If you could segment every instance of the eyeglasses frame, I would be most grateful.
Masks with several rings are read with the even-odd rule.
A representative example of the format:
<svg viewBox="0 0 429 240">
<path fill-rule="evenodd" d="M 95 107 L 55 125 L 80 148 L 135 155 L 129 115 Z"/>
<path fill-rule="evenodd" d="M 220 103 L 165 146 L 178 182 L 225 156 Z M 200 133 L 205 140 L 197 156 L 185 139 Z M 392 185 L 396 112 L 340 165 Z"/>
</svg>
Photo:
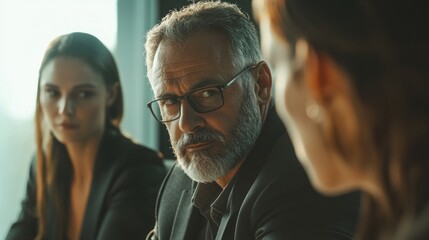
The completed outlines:
<svg viewBox="0 0 429 240">
<path fill-rule="evenodd" d="M 195 111 L 199 113 L 206 113 L 215 111 L 219 109 L 224 106 L 224 98 L 223 91 L 229 87 L 235 82 L 246 72 L 256 67 L 258 65 L 253 65 L 245 68 L 237 74 L 230 80 L 226 83 L 221 85 L 209 86 L 193 90 L 181 96 L 172 97 L 168 97 L 155 99 L 147 103 L 147 107 L 151 110 L 150 111 L 156 120 L 161 123 L 165 123 L 174 121 L 180 118 L 181 116 L 181 110 L 182 100 L 186 100 L 192 108 Z M 192 101 L 187 97 L 195 92 L 200 91 L 205 89 L 209 89 L 210 88 L 218 88 L 221 94 L 222 104 L 218 107 L 214 109 L 212 109 L 208 111 L 199 111 Z M 152 108 L 152 104 L 161 100 L 165 100 L 166 99 L 175 99 L 180 101 L 178 117 L 170 120 L 164 121 L 157 118 Z"/>
</svg>

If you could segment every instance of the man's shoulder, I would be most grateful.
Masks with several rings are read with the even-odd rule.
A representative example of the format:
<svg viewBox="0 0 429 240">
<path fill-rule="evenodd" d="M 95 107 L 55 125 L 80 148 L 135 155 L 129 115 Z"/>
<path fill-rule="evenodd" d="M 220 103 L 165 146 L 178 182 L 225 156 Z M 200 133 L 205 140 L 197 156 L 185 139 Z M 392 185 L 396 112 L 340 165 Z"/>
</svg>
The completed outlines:
<svg viewBox="0 0 429 240">
<path fill-rule="evenodd" d="M 354 230 L 358 213 L 360 196 L 359 193 L 355 193 L 333 198 L 324 196 L 318 193 L 312 186 L 301 164 L 297 159 L 293 150 L 288 144 L 288 137 L 286 133 L 273 145 L 270 151 L 266 153 L 265 163 L 261 167 L 245 196 L 242 201 L 238 215 L 240 220 L 247 219 L 242 228 L 252 232 L 250 229 L 273 229 L 281 228 L 298 229 L 313 229 L 317 236 L 315 229 L 320 229 L 324 231 L 334 231 L 337 235 L 351 236 Z M 284 236 L 288 236 L 289 232 L 285 230 Z"/>
<path fill-rule="evenodd" d="M 194 209 L 191 198 L 192 198 L 194 182 L 190 179 L 182 169 L 176 164 L 170 170 L 165 178 L 158 195 L 157 209 L 156 209 L 158 225 L 157 229 L 157 233 L 161 239 L 166 238 L 178 234 L 177 231 L 181 232 L 186 231 L 189 219 Z M 195 229 L 191 223 L 192 228 Z"/>
<path fill-rule="evenodd" d="M 126 137 L 121 134 L 117 134 L 117 135 L 110 138 L 103 146 L 103 158 L 110 159 L 111 164 L 116 168 L 121 171 L 125 169 L 135 168 L 144 169 L 148 171 L 153 171 L 154 173 L 161 172 L 164 177 L 166 170 L 163 161 L 161 158 L 159 153 L 150 148 L 135 141 L 130 138 Z M 110 160 L 104 160 L 106 162 Z"/>
<path fill-rule="evenodd" d="M 247 157 L 242 169 L 240 171 L 242 172 L 240 178 L 246 178 L 246 182 L 252 182 L 252 188 L 259 187 L 263 187 L 280 175 L 283 175 L 284 181 L 290 182 L 293 185 L 309 185 L 305 172 L 297 159 L 293 145 L 289 136 L 282 123 L 274 110 L 271 110 L 266 122 L 254 147 Z M 244 183 L 244 185 L 248 185 L 248 183 Z M 287 187 L 286 183 L 283 187 Z"/>
<path fill-rule="evenodd" d="M 160 193 L 162 197 L 160 195 L 159 199 L 164 202 L 166 201 L 170 203 L 179 202 L 179 201 L 183 192 L 191 194 L 192 188 L 194 183 L 176 163 L 170 170 L 167 175 L 165 179 Z"/>
<path fill-rule="evenodd" d="M 309 186 L 310 184 L 306 174 L 302 166 L 299 162 L 295 154 L 295 152 L 288 136 L 286 132 L 278 138 L 269 151 L 265 153 L 265 159 L 263 159 L 264 163 L 260 167 L 260 169 L 255 176 L 252 188 L 262 187 L 266 187 L 270 182 L 277 181 L 283 182 L 282 188 L 293 188 L 297 186 Z"/>
<path fill-rule="evenodd" d="M 184 189 L 188 189 L 192 187 L 193 182 L 191 178 L 184 172 L 180 166 L 177 163 L 173 165 L 173 166 L 170 170 L 166 179 L 166 184 L 168 184 L 176 190 L 180 191 Z"/>
</svg>

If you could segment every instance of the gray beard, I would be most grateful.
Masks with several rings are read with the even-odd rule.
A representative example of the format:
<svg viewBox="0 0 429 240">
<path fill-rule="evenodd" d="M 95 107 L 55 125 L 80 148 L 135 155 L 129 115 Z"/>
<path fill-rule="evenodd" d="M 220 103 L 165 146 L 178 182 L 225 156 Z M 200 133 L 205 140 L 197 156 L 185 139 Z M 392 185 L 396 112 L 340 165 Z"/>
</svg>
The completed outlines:
<svg viewBox="0 0 429 240">
<path fill-rule="evenodd" d="M 211 129 L 206 128 L 193 133 L 185 133 L 176 141 L 172 141 L 173 149 L 179 165 L 190 178 L 197 182 L 205 183 L 214 181 L 226 175 L 250 152 L 258 137 L 262 126 L 261 114 L 259 108 L 259 104 L 255 97 L 250 95 L 246 96 L 238 117 L 237 125 L 234 127 L 230 138 L 226 138 L 220 133 Z M 202 150 L 196 153 L 186 154 L 185 145 L 211 141 L 217 143 L 214 147 Z"/>
</svg>

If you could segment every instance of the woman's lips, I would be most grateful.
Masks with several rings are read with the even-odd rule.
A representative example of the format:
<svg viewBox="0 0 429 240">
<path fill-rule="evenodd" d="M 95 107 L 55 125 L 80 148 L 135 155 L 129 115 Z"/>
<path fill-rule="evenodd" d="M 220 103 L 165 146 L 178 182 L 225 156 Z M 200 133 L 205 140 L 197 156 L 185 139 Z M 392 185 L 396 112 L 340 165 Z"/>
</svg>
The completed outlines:
<svg viewBox="0 0 429 240">
<path fill-rule="evenodd" d="M 77 124 L 67 123 L 62 123 L 57 125 L 62 129 L 66 130 L 70 130 L 77 129 L 78 127 L 78 125 Z"/>
</svg>

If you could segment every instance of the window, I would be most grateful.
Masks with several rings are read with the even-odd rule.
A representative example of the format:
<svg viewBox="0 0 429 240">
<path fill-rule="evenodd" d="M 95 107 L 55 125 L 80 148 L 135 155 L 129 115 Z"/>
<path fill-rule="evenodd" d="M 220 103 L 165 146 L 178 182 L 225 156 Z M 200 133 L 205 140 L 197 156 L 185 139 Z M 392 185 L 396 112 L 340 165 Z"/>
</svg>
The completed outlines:
<svg viewBox="0 0 429 240">
<path fill-rule="evenodd" d="M 16 220 L 20 207 L 20 203 L 24 195 L 28 172 L 30 159 L 35 150 L 34 129 L 33 123 L 36 101 L 38 70 L 44 52 L 49 42 L 58 35 L 76 31 L 87 32 L 96 36 L 113 51 L 116 45 L 117 25 L 117 0 L 75 0 L 71 1 L 49 0 L 34 1 L 30 0 L 0 0 L 0 125 L 2 130 L 0 136 L 0 239 L 4 238 L 12 222 Z"/>
</svg>

